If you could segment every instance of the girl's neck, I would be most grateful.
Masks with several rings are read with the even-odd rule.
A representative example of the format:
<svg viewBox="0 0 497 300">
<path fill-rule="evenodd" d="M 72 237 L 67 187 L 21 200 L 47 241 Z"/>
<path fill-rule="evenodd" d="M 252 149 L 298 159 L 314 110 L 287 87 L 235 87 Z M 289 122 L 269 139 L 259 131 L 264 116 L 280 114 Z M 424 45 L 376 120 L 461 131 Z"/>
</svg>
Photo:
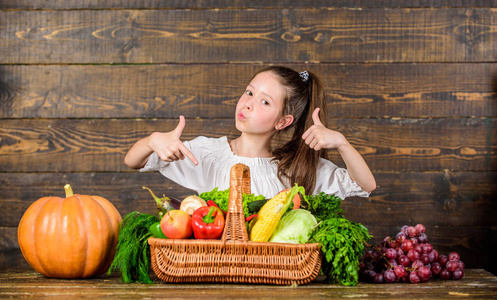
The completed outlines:
<svg viewBox="0 0 497 300">
<path fill-rule="evenodd" d="M 230 145 L 231 145 L 232 152 L 236 155 L 244 157 L 272 157 L 271 148 L 271 142 L 270 138 L 265 137 L 251 136 L 243 135 L 231 141 Z"/>
</svg>

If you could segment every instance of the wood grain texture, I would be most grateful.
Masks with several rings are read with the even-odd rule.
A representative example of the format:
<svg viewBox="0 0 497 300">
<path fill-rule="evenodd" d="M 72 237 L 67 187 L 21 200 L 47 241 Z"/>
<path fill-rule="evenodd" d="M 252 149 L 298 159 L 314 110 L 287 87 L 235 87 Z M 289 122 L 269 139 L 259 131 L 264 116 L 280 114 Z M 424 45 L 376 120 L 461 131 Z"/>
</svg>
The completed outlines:
<svg viewBox="0 0 497 300">
<path fill-rule="evenodd" d="M 119 299 L 156 298 L 168 297 L 175 299 L 198 299 L 199 295 L 208 299 L 224 298 L 249 299 L 346 299 L 350 298 L 385 299 L 443 299 L 450 298 L 495 299 L 497 292 L 497 278 L 489 272 L 483 269 L 468 269 L 463 281 L 445 280 L 431 280 L 426 283 L 414 284 L 380 284 L 360 283 L 354 287 L 315 281 L 308 285 L 296 286 L 279 286 L 252 284 L 165 284 L 158 281 L 155 285 L 139 284 L 123 284 L 118 273 L 90 279 L 71 280 L 63 279 L 48 279 L 35 271 L 27 269 L 25 270 L 5 270 L 0 273 L 0 297 L 21 299 L 44 298 L 48 295 L 53 298 L 70 298 Z M 317 277 L 322 280 L 325 278 Z"/>
<path fill-rule="evenodd" d="M 320 0 L 304 1 L 286 0 L 264 1 L 240 0 L 192 0 L 188 1 L 178 0 L 159 1 L 109 0 L 95 0 L 83 1 L 68 0 L 64 1 L 56 0 L 19 0 L 15 1 L 5 0 L 0 0 L 0 9 L 22 9 L 26 10 L 35 9 L 143 9 L 203 9 L 218 8 L 222 9 L 235 8 L 255 8 L 278 9 L 283 7 L 288 8 L 397 8 L 402 7 L 411 8 L 434 7 L 493 7 L 497 6 L 497 1 L 493 0 L 420 0 L 416 1 L 408 0 L 357 0 L 353 1 L 345 0 Z"/>
<path fill-rule="evenodd" d="M 392 173 L 378 172 L 374 174 L 377 181 L 378 186 L 368 199 L 353 197 L 346 199 L 342 202 L 346 217 L 351 220 L 376 226 L 398 226 L 416 224 L 420 223 L 425 224 L 431 228 L 441 226 L 455 227 L 466 226 L 470 227 L 479 226 L 495 226 L 494 214 L 497 209 L 497 204 L 493 200 L 497 195 L 495 184 L 497 177 L 497 172 L 453 172 L 446 170 L 442 172 L 428 172 Z"/>
<path fill-rule="evenodd" d="M 329 127 L 342 132 L 364 157 L 373 171 L 427 171 L 448 169 L 454 171 L 486 171 L 495 170 L 497 165 L 497 134 L 496 119 L 461 119 L 329 119 Z M 0 121 L 0 172 L 104 172 L 126 171 L 127 167 L 123 163 L 125 154 L 136 141 L 156 131 L 169 131 L 177 127 L 177 119 L 140 120 L 84 119 L 14 119 Z M 188 119 L 181 139 L 189 140 L 199 135 L 214 137 L 226 135 L 230 138 L 237 135 L 233 120 L 205 119 Z M 339 165 L 343 165 L 336 151 L 330 151 L 330 159 Z"/>
<path fill-rule="evenodd" d="M 262 9 L 240 10 L 68 10 L 0 11 L 0 53 L 0 64 L 52 64 L 69 63 L 73 64 L 102 63 L 106 64 L 129 63 L 262 62 L 282 63 L 289 62 L 493 62 L 497 56 L 496 37 L 497 10 L 484 8 L 382 9 Z"/>
<path fill-rule="evenodd" d="M 5 118 L 177 118 L 180 114 L 192 118 L 232 118 L 235 104 L 253 75 L 268 65 L 236 64 L 203 64 L 185 65 L 168 64 L 164 65 L 124 65 L 110 66 L 88 65 L 34 65 L 0 66 L 0 117 Z M 474 64 L 465 63 L 461 64 L 445 64 L 285 64 L 296 70 L 308 70 L 314 72 L 324 84 L 327 95 L 329 116 L 334 118 L 437 117 L 497 117 L 497 64 L 490 63 Z"/>
</svg>

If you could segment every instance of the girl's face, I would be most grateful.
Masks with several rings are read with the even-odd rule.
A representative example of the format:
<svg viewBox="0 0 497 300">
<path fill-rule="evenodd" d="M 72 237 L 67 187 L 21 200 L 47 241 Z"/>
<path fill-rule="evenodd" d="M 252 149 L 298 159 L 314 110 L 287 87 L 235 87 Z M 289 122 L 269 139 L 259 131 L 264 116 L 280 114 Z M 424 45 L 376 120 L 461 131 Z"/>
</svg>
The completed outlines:
<svg viewBox="0 0 497 300">
<path fill-rule="evenodd" d="M 293 116 L 281 116 L 283 106 L 283 102 L 287 92 L 274 75 L 270 72 L 263 72 L 256 75 L 247 87 L 245 92 L 240 98 L 236 107 L 236 128 L 242 132 L 257 134 L 262 134 L 273 133 L 290 125 L 293 120 Z"/>
</svg>

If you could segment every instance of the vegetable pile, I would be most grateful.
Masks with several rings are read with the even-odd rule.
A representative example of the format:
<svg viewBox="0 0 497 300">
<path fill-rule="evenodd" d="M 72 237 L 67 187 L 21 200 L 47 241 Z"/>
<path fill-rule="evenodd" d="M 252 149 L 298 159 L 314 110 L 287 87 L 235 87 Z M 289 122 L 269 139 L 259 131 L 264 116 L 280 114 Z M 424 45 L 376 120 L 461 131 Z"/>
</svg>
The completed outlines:
<svg viewBox="0 0 497 300">
<path fill-rule="evenodd" d="M 218 188 L 215 188 L 211 191 L 202 193 L 198 196 L 206 201 L 211 200 L 222 210 L 227 211 L 228 210 L 229 198 L 229 189 L 218 191 Z M 260 195 L 256 196 L 253 194 L 243 194 L 243 204 L 244 214 L 246 218 L 253 214 L 255 211 L 249 208 L 249 203 L 261 201 L 266 202 L 265 197 Z"/>
<path fill-rule="evenodd" d="M 290 189 L 284 190 L 271 199 L 244 193 L 243 198 L 244 215 L 250 240 L 254 242 L 273 242 L 298 244 L 320 243 L 323 254 L 322 271 L 329 283 L 339 283 L 343 285 L 356 285 L 359 279 L 359 259 L 363 253 L 366 243 L 371 237 L 364 226 L 350 221 L 343 217 L 340 198 L 322 193 L 315 195 L 306 195 L 303 187 L 296 185 Z M 147 241 L 149 237 L 176 239 L 192 238 L 199 239 L 220 239 L 225 225 L 225 218 L 229 200 L 229 189 L 220 191 L 216 188 L 211 191 L 188 197 L 180 203 L 177 199 L 167 197 L 157 198 L 150 189 L 143 187 L 149 190 L 156 202 L 159 210 L 158 216 L 133 212 L 125 217 L 120 229 L 116 256 L 109 271 L 121 270 L 123 282 L 132 282 L 153 283 L 148 274 L 150 263 L 150 255 Z"/>
</svg>

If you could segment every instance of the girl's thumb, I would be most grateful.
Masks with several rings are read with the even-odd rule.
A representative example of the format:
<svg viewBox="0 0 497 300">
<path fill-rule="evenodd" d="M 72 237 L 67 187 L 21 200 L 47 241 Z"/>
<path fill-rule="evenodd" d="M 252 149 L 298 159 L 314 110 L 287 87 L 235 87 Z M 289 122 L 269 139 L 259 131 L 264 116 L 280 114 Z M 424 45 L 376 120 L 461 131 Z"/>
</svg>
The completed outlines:
<svg viewBox="0 0 497 300">
<path fill-rule="evenodd" d="M 177 134 L 178 138 L 180 137 L 185 126 L 186 122 L 184 116 L 181 115 L 179 118 L 180 119 L 178 124 L 174 130 L 175 133 Z"/>
<path fill-rule="evenodd" d="M 321 121 L 320 122 L 319 114 L 320 108 L 316 108 L 313 113 L 312 116 L 312 120 L 313 118 L 314 125 L 323 125 Z"/>
</svg>

